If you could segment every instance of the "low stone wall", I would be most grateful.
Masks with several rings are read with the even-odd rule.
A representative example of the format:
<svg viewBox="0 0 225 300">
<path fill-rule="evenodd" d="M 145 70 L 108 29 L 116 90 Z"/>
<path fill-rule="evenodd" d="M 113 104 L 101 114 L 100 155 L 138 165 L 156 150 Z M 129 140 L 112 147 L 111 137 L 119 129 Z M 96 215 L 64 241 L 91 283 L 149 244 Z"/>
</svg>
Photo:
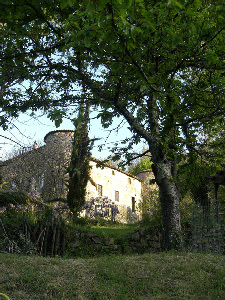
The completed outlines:
<svg viewBox="0 0 225 300">
<path fill-rule="evenodd" d="M 69 245 L 69 251 L 70 255 L 75 256 L 86 255 L 90 256 L 94 256 L 104 254 L 115 253 L 119 254 L 136 253 L 157 252 L 160 251 L 161 236 L 158 228 L 154 233 L 148 229 L 140 229 L 130 234 L 123 238 L 108 238 L 102 237 L 94 232 L 88 231 L 74 230 L 72 239 Z"/>
<path fill-rule="evenodd" d="M 160 251 L 161 247 L 160 245 L 161 243 L 161 235 L 160 230 L 159 228 L 155 228 L 154 233 L 152 229 L 143 229 L 141 228 L 128 236 L 128 241 L 130 249 L 131 247 L 132 252 L 138 253 L 151 252 L 156 252 Z"/>
</svg>

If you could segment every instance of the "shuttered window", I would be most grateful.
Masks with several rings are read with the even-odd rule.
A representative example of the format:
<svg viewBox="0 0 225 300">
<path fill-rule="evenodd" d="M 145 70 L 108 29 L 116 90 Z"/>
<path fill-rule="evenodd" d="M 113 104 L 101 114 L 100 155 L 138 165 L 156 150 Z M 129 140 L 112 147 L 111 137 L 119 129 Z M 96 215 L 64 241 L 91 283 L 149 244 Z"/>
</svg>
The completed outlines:
<svg viewBox="0 0 225 300">
<path fill-rule="evenodd" d="M 115 201 L 119 201 L 119 191 L 115 191 Z"/>
<path fill-rule="evenodd" d="M 135 197 L 132 197 L 132 211 L 134 214 L 135 210 Z"/>
<path fill-rule="evenodd" d="M 103 195 L 103 186 L 99 184 L 98 185 L 98 195 L 101 196 Z"/>
</svg>

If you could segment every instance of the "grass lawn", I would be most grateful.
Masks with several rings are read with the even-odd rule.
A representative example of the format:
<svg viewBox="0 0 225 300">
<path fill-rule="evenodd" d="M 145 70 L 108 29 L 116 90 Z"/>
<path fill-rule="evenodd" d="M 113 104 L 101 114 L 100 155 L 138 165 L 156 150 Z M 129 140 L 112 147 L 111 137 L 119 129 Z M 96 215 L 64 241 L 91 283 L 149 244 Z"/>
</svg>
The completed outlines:
<svg viewBox="0 0 225 300">
<path fill-rule="evenodd" d="M 106 225 L 100 226 L 92 226 L 88 229 L 102 236 L 109 238 L 116 238 L 120 237 L 121 238 L 125 237 L 136 230 L 140 228 L 139 225 L 135 224 L 117 224 L 113 225 L 109 225 L 111 226 Z"/>
<path fill-rule="evenodd" d="M 225 300 L 225 256 L 219 255 L 184 253 L 160 253 L 158 254 L 150 254 L 123 256 L 104 256 L 99 258 L 75 259 L 46 258 L 35 256 L 20 256 L 0 254 L 0 293 L 4 293 L 12 300 L 33 300 L 37 299 L 42 300 L 52 299 L 57 300 L 85 299 L 89 300 L 106 299 L 112 300 L 117 299 L 125 300 L 142 299 L 184 300 L 191 299 L 195 300 L 218 299 Z M 5 299 L 1 295 L 0 299 Z"/>
</svg>

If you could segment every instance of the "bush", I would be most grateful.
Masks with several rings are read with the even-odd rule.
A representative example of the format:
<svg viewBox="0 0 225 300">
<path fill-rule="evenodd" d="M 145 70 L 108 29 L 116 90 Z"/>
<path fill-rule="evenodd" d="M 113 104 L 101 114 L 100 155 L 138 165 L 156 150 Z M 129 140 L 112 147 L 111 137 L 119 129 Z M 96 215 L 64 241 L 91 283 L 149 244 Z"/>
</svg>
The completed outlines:
<svg viewBox="0 0 225 300">
<path fill-rule="evenodd" d="M 158 194 L 158 190 L 150 190 L 146 196 L 144 197 L 142 202 L 140 205 L 140 209 L 142 212 L 142 216 L 141 225 L 145 227 L 145 226 L 148 227 L 160 226 L 161 224 L 161 208 Z"/>
<path fill-rule="evenodd" d="M 89 218 L 94 219 L 98 219 L 102 218 L 108 220 L 115 221 L 116 216 L 119 212 L 118 206 L 110 199 L 108 197 L 104 197 L 100 196 L 95 198 L 93 197 L 88 201 L 86 202 L 83 208 L 85 209 L 85 213 Z"/>
<path fill-rule="evenodd" d="M 15 206 L 21 205 L 25 205 L 31 202 L 32 198 L 30 195 L 23 192 L 4 192 L 0 191 L 0 207 L 8 207 L 12 205 L 17 205 Z"/>
</svg>

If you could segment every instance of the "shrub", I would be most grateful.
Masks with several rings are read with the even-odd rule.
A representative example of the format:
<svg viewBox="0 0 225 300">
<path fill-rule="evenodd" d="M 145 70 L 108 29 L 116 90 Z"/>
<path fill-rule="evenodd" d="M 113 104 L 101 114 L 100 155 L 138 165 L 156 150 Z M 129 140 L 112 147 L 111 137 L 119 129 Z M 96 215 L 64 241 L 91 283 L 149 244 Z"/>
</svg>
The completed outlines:
<svg viewBox="0 0 225 300">
<path fill-rule="evenodd" d="M 91 199 L 85 203 L 84 207 L 86 216 L 90 217 L 91 219 L 95 219 L 101 217 L 101 218 L 105 218 L 107 220 L 115 221 L 115 218 L 116 216 L 119 212 L 118 206 L 111 200 L 107 197 L 104 197 L 100 196 L 95 198 L 93 197 L 91 197 Z"/>
<path fill-rule="evenodd" d="M 140 209 L 142 213 L 142 219 L 141 224 L 148 227 L 151 226 L 160 226 L 161 224 L 161 208 L 159 199 L 158 192 L 157 190 L 149 190 L 148 194 L 145 196 L 144 196 L 143 200 L 140 204 Z"/>
</svg>

